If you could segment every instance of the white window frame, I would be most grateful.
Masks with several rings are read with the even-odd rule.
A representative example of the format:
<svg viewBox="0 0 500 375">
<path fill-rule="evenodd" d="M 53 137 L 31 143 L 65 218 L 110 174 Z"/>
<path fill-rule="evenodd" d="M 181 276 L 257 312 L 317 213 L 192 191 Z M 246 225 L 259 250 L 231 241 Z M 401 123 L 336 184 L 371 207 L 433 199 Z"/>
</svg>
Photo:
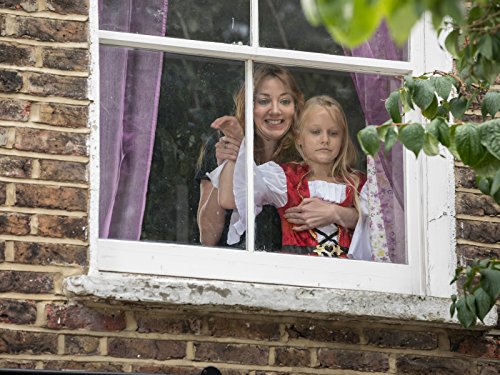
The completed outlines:
<svg viewBox="0 0 500 375">
<path fill-rule="evenodd" d="M 456 264 L 454 228 L 455 224 L 454 199 L 454 177 L 452 157 L 443 150 L 444 158 L 435 157 L 430 160 L 423 154 L 417 159 L 409 152 L 405 151 L 405 204 L 407 264 L 393 264 L 302 256 L 174 244 L 98 239 L 99 165 L 99 87 L 98 44 L 104 44 L 151 49 L 175 53 L 245 61 L 247 93 L 246 98 L 246 124 L 252 124 L 252 66 L 254 62 L 307 67 L 338 71 L 403 75 L 411 73 L 415 75 L 436 69 L 451 70 L 451 60 L 438 46 L 434 32 L 428 20 L 419 23 L 414 29 L 410 40 L 409 61 L 389 61 L 297 51 L 286 51 L 258 46 L 258 0 L 251 0 L 251 44 L 247 46 L 105 31 L 97 31 L 97 2 L 91 2 L 90 25 L 91 31 L 91 45 L 92 67 L 90 81 L 91 112 L 90 167 L 90 219 L 89 228 L 90 256 L 89 277 L 114 273 L 155 275 L 199 279 L 235 281 L 293 286 L 359 290 L 440 297 L 447 297 L 456 290 L 448 284 Z M 253 211 L 249 210 L 247 242 L 253 246 Z M 247 126 L 247 148 L 252 150 L 253 126 Z M 253 195 L 253 175 L 249 174 L 249 201 Z M 254 162 L 248 155 L 247 167 Z"/>
</svg>

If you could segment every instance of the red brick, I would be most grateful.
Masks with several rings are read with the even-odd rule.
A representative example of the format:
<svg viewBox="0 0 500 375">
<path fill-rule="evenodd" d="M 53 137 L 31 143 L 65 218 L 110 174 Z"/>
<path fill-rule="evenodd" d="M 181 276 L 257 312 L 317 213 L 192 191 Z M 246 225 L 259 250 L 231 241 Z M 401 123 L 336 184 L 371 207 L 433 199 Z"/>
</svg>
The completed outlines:
<svg viewBox="0 0 500 375">
<path fill-rule="evenodd" d="M 45 0 L 49 10 L 53 11 L 60 14 L 79 14 L 84 15 L 88 14 L 88 0 Z"/>
<path fill-rule="evenodd" d="M 163 360 L 172 359 L 181 359 L 185 357 L 186 351 L 186 342 L 160 340 L 146 339 L 112 338 L 108 338 L 108 355 L 113 357 L 128 358 L 135 358 Z"/>
<path fill-rule="evenodd" d="M 41 73 L 27 73 L 28 84 L 23 88 L 22 92 L 35 95 L 48 96 L 54 96 L 78 99 L 83 99 L 87 98 L 87 78 L 83 77 L 72 77 Z"/>
<path fill-rule="evenodd" d="M 492 336 L 486 336 L 480 332 L 474 332 L 470 333 L 453 333 L 449 335 L 450 343 L 450 350 L 467 356 L 471 356 L 477 358 L 500 359 L 500 338 L 496 338 Z"/>
<path fill-rule="evenodd" d="M 53 370 L 60 371 L 63 373 L 60 375 L 64 375 L 64 370 L 76 370 L 94 372 L 125 372 L 122 364 L 107 362 L 85 361 L 86 362 L 66 361 L 45 361 L 43 367 L 46 370 Z"/>
<path fill-rule="evenodd" d="M 14 262 L 18 263 L 38 265 L 72 265 L 76 264 L 82 266 L 87 264 L 87 248 L 84 246 L 80 246 L 60 244 L 18 242 L 14 242 Z"/>
<path fill-rule="evenodd" d="M 0 234 L 5 234 L 21 236 L 22 235 L 26 235 L 30 233 L 30 216 L 28 215 L 12 213 L 0 213 Z"/>
<path fill-rule="evenodd" d="M 22 10 L 29 12 L 33 12 L 37 10 L 38 9 L 37 4 L 37 0 L 2 0 L 0 3 L 0 9 Z"/>
<path fill-rule="evenodd" d="M 253 340 L 263 340 L 276 341 L 280 339 L 280 331 L 278 323 L 269 323 L 257 322 L 246 320 L 236 319 L 232 319 L 218 317 L 208 319 L 208 332 L 210 336 L 219 337 L 232 337 L 245 338 Z"/>
<path fill-rule="evenodd" d="M 450 374 L 471 375 L 475 374 L 473 367 L 473 361 L 465 360 L 457 358 L 429 357 L 414 355 L 404 355 L 396 359 L 397 374 L 440 375 Z"/>
<path fill-rule="evenodd" d="M 187 375 L 200 374 L 203 369 L 202 367 L 182 367 L 178 366 L 158 365 L 152 365 L 154 364 L 149 365 L 143 364 L 145 365 L 136 365 L 132 364 L 132 373 L 151 373 L 164 374 Z M 223 375 L 227 375 L 227 370 L 225 370 Z"/>
<path fill-rule="evenodd" d="M 23 128 L 16 129 L 15 148 L 19 150 L 62 155 L 85 156 L 87 153 L 87 148 L 86 144 L 87 140 L 87 136 L 83 134 L 69 133 L 64 133 L 55 131 Z"/>
<path fill-rule="evenodd" d="M 87 169 L 85 164 L 74 162 L 59 161 L 51 160 L 40 160 L 40 179 L 45 180 L 59 181 L 80 182 L 85 182 L 87 174 Z"/>
<path fill-rule="evenodd" d="M 457 238 L 462 238 L 468 240 L 484 243 L 489 243 L 494 244 L 500 242 L 500 225 L 495 222 L 489 222 L 466 220 L 456 220 L 456 228 Z"/>
<path fill-rule="evenodd" d="M 279 347 L 275 349 L 275 364 L 279 366 L 300 367 L 308 367 L 311 365 L 311 361 L 310 350 L 306 349 L 293 348 L 287 347 Z"/>
<path fill-rule="evenodd" d="M 18 157 L 10 156 L 0 156 L 0 175 L 5 177 L 26 178 L 31 177 L 32 169 L 32 160 L 27 158 Z"/>
<path fill-rule="evenodd" d="M 54 283 L 52 274 L 36 272 L 10 271 L 0 271 L 0 292 L 12 292 L 36 294 L 53 292 Z"/>
<path fill-rule="evenodd" d="M 396 331 L 380 329 L 366 329 L 364 333 L 368 344 L 375 345 L 381 347 L 404 348 L 409 348 L 425 350 L 436 349 L 438 345 L 438 338 L 436 334 L 432 332 Z"/>
<path fill-rule="evenodd" d="M 31 106 L 31 102 L 22 100 L 10 99 L 4 98 L 0 98 L 0 120 L 5 120 L 20 121 L 24 122 L 28 121 Z"/>
<path fill-rule="evenodd" d="M 57 335 L 53 334 L 36 332 L 0 330 L 0 353 L 13 354 L 57 354 Z"/>
<path fill-rule="evenodd" d="M 168 316 L 162 316 L 164 317 L 149 315 L 144 315 L 142 314 L 136 317 L 138 329 L 138 332 L 145 333 L 149 333 L 153 332 L 158 333 L 181 334 L 192 334 L 199 335 L 201 332 L 202 324 L 200 319 L 196 317 L 190 318 L 183 318 Z"/>
<path fill-rule="evenodd" d="M 16 206 L 23 207 L 58 209 L 72 211 L 86 211 L 87 207 L 87 198 L 88 192 L 84 189 L 68 187 L 46 186 L 22 184 L 16 184 Z"/>
<path fill-rule="evenodd" d="M 36 315 L 37 311 L 36 306 L 33 302 L 27 301 L 23 301 L 6 299 L 4 300 L 0 300 L 0 321 L 4 323 L 13 324 L 33 324 L 36 320 Z"/>
<path fill-rule="evenodd" d="M 269 352 L 268 348 L 255 345 L 243 345 L 229 344 L 204 342 L 202 343 L 195 343 L 195 360 L 201 361 L 218 362 L 224 362 L 255 365 L 268 365 Z"/>
<path fill-rule="evenodd" d="M 286 331 L 290 339 L 305 339 L 313 341 L 346 343 L 351 344 L 356 344 L 360 342 L 360 340 L 358 332 L 352 329 L 339 327 L 333 323 L 312 321 L 308 321 L 304 322 L 300 322 L 291 324 L 286 326 Z"/>
<path fill-rule="evenodd" d="M 21 91 L 23 84 L 23 79 L 21 74 L 16 71 L 6 70 L 0 69 L 0 92 L 9 93 L 16 93 Z"/>
<path fill-rule="evenodd" d="M 79 336 L 65 335 L 65 354 L 74 355 L 99 355 L 99 350 L 100 340 L 96 337 L 83 336 Z"/>
<path fill-rule="evenodd" d="M 37 18 L 17 16 L 8 16 L 5 21 L 7 30 L 11 30 L 3 36 L 12 37 L 18 37 L 32 39 L 42 41 L 67 42 L 87 42 L 87 23 L 85 22 L 59 20 L 42 18 Z"/>
<path fill-rule="evenodd" d="M 22 66 L 34 66 L 36 62 L 35 55 L 35 47 L 29 46 L 23 46 L 10 43 L 0 42 L 0 63 L 4 64 Z"/>
<path fill-rule="evenodd" d="M 38 215 L 38 235 L 46 237 L 61 238 L 66 238 L 83 240 L 87 239 L 87 218 L 81 218 L 62 216 Z"/>
<path fill-rule="evenodd" d="M 324 368 L 341 369 L 360 371 L 379 372 L 386 372 L 389 368 L 389 358 L 388 354 L 383 353 L 333 349 L 320 349 L 318 352 L 318 358 L 319 366 Z"/>
<path fill-rule="evenodd" d="M 84 329 L 96 331 L 120 331 L 125 329 L 126 325 L 124 311 L 112 310 L 99 310 L 80 305 L 52 305 L 46 305 L 47 327 L 51 329 Z"/>
<path fill-rule="evenodd" d="M 82 128 L 87 126 L 88 116 L 88 106 L 79 106 L 62 104 L 48 103 L 37 103 L 33 105 L 33 121 L 36 122 L 43 123 L 56 126 L 76 128 Z M 1 116 L 1 109 L 0 114 Z"/>
</svg>

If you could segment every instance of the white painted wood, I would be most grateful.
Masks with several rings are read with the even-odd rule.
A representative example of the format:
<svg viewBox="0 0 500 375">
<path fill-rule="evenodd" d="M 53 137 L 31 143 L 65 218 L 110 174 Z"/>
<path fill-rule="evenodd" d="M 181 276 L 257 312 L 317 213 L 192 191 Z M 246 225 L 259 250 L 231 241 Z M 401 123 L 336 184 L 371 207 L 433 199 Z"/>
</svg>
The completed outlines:
<svg viewBox="0 0 500 375">
<path fill-rule="evenodd" d="M 258 0 L 250 0 L 250 45 L 254 47 L 258 47 L 259 45 L 260 38 L 259 15 L 259 11 Z"/>
<path fill-rule="evenodd" d="M 254 148 L 253 103 L 254 99 L 253 70 L 253 64 L 252 60 L 247 60 L 245 67 L 246 71 L 245 82 L 245 132 L 246 136 L 245 139 L 247 150 L 245 163 L 246 165 L 247 192 L 247 219 L 246 242 L 246 248 L 248 252 L 253 252 L 255 248 L 255 216 L 253 208 L 251 209 L 254 205 L 254 178 L 253 171 L 254 159 L 253 152 Z"/>
<path fill-rule="evenodd" d="M 99 42 L 103 44 L 135 48 L 141 48 L 159 50 L 172 53 L 219 58 L 242 61 L 251 59 L 255 62 L 279 64 L 283 65 L 307 67 L 320 69 L 356 72 L 377 73 L 387 75 L 404 75 L 412 71 L 412 65 L 408 62 L 333 55 L 300 51 L 276 49 L 260 47 L 191 40 L 157 36 L 133 34 L 99 30 Z"/>
</svg>

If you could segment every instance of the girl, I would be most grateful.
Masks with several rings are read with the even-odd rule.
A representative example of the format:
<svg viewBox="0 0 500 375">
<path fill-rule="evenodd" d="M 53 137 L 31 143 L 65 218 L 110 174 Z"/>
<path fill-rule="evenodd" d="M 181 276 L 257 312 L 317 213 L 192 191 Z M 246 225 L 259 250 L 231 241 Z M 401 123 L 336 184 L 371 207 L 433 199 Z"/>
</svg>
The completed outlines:
<svg viewBox="0 0 500 375">
<path fill-rule="evenodd" d="M 329 96 L 316 96 L 307 101 L 295 131 L 295 144 L 304 161 L 303 163 L 284 163 L 279 165 L 271 161 L 254 168 L 256 215 L 264 203 L 276 206 L 281 219 L 283 252 L 336 257 L 348 257 L 358 259 L 371 260 L 371 251 L 369 239 L 366 196 L 363 186 L 366 180 L 363 174 L 354 170 L 356 152 L 349 136 L 346 117 L 339 103 Z M 304 200 L 318 198 L 331 203 L 331 224 L 303 231 L 303 226 L 293 227 L 293 215 L 285 215 L 287 208 L 299 206 Z M 246 226 L 246 183 L 243 177 L 244 171 L 245 148 L 242 144 L 236 164 L 232 187 L 224 181 L 223 171 L 218 195 L 234 195 L 240 218 L 234 225 L 240 228 Z"/>
</svg>

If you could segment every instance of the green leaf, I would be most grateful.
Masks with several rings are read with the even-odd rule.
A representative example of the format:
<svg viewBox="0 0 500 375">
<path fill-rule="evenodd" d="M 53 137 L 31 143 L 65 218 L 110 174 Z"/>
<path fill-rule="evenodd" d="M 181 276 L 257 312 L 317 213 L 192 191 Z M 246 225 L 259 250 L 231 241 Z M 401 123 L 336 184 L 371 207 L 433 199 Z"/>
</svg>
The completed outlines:
<svg viewBox="0 0 500 375">
<path fill-rule="evenodd" d="M 484 34 L 479 40 L 477 45 L 477 49 L 478 53 L 480 53 L 486 58 L 491 61 L 493 57 L 493 46 L 492 37 L 488 34 Z"/>
<path fill-rule="evenodd" d="M 499 191 L 500 191 L 500 168 L 496 173 L 493 179 L 490 192 L 488 193 L 493 196 Z"/>
<path fill-rule="evenodd" d="M 456 127 L 455 136 L 455 142 L 457 151 L 463 163 L 467 165 L 472 166 L 479 163 L 484 156 L 486 151 L 482 144 L 479 130 L 477 125 L 469 123 L 470 124 L 463 124 Z"/>
<path fill-rule="evenodd" d="M 423 150 L 426 155 L 430 156 L 434 156 L 439 154 L 439 142 L 438 140 L 433 134 L 429 133 L 425 133 L 424 140 Z"/>
<path fill-rule="evenodd" d="M 500 119 L 495 119 L 483 123 L 480 127 L 480 134 L 481 144 L 488 149 L 488 151 L 498 159 L 500 159 Z"/>
<path fill-rule="evenodd" d="M 432 77 L 431 80 L 436 92 L 442 99 L 447 100 L 451 92 L 455 79 L 449 76 L 440 76 L 438 77 Z"/>
<path fill-rule="evenodd" d="M 475 299 L 474 295 L 469 295 L 471 294 L 465 296 L 465 298 L 466 304 L 470 311 L 476 315 Z"/>
<path fill-rule="evenodd" d="M 492 91 L 490 91 L 484 96 L 481 107 L 481 110 L 483 118 L 487 116 L 489 113 L 493 118 L 497 112 L 500 111 L 500 92 Z"/>
<path fill-rule="evenodd" d="M 450 316 L 452 319 L 456 311 L 456 306 L 455 302 L 452 302 L 451 306 L 450 304 Z"/>
<path fill-rule="evenodd" d="M 412 2 L 406 2 L 399 6 L 392 15 L 386 19 L 391 36 L 395 42 L 399 45 L 401 45 L 408 40 L 411 30 L 415 24 L 420 18 L 422 13 Z"/>
<path fill-rule="evenodd" d="M 318 6 L 317 8 L 316 0 L 301 0 L 301 3 L 302 9 L 306 18 L 311 25 L 315 26 L 319 26 L 321 21 L 321 17 L 318 11 Z"/>
<path fill-rule="evenodd" d="M 432 119 L 436 116 L 438 109 L 438 101 L 436 96 L 434 96 L 433 100 L 430 106 L 421 113 L 428 119 Z"/>
<path fill-rule="evenodd" d="M 484 156 L 479 162 L 479 163 L 473 166 L 474 173 L 478 176 L 489 177 L 493 178 L 493 177 L 500 168 L 500 159 L 495 158 L 491 153 L 487 151 Z"/>
<path fill-rule="evenodd" d="M 456 130 L 458 126 L 458 125 L 455 124 L 450 127 L 450 144 L 448 147 L 448 149 L 457 160 L 460 160 L 460 157 L 457 151 L 455 139 Z"/>
<path fill-rule="evenodd" d="M 376 126 L 377 133 L 379 140 L 383 142 L 385 139 L 385 137 L 389 127 L 392 126 L 392 122 L 391 120 L 391 124 L 387 124 L 378 126 Z"/>
<path fill-rule="evenodd" d="M 476 308 L 476 313 L 479 319 L 483 322 L 484 317 L 486 316 L 493 306 L 492 301 L 489 295 L 480 286 L 474 293 Z"/>
<path fill-rule="evenodd" d="M 402 121 L 401 115 L 400 112 L 399 100 L 400 96 L 399 90 L 396 90 L 392 92 L 391 93 L 385 102 L 385 107 L 388 113 L 391 117 L 393 122 L 396 123 L 401 123 Z"/>
<path fill-rule="evenodd" d="M 421 124 L 414 123 L 408 125 L 402 126 L 399 132 L 399 139 L 402 144 L 408 149 L 414 153 L 417 158 L 418 154 L 423 147 L 424 143 L 424 139 L 425 131 Z"/>
<path fill-rule="evenodd" d="M 476 183 L 479 189 L 482 193 L 487 195 L 489 194 L 491 190 L 490 185 L 490 180 L 486 177 L 478 177 Z"/>
<path fill-rule="evenodd" d="M 376 126 L 368 126 L 363 129 L 359 131 L 357 135 L 359 143 L 363 151 L 367 154 L 373 156 L 377 153 L 380 147 L 380 142 L 376 128 Z"/>
<path fill-rule="evenodd" d="M 386 134 L 384 144 L 384 151 L 386 155 L 387 155 L 392 148 L 396 142 L 398 138 L 398 131 L 396 126 L 393 126 L 388 128 Z"/>
<path fill-rule="evenodd" d="M 456 119 L 460 119 L 464 114 L 466 111 L 468 107 L 468 101 L 462 97 L 456 97 L 458 98 L 453 98 L 450 102 L 450 110 L 452 114 Z"/>
<path fill-rule="evenodd" d="M 410 93 L 408 89 L 402 89 L 400 93 L 400 97 L 403 107 L 403 112 L 405 113 L 409 111 L 414 109 L 414 107 L 411 98 Z"/>
<path fill-rule="evenodd" d="M 454 57 L 458 57 L 458 44 L 459 30 L 457 29 L 455 30 L 454 30 L 449 34 L 445 40 L 445 47 L 448 52 Z"/>
<path fill-rule="evenodd" d="M 474 313 L 469 309 L 465 301 L 466 300 L 462 298 L 457 301 L 456 305 L 457 313 L 457 317 L 460 322 L 465 328 L 469 328 L 474 326 L 476 322 L 476 317 Z"/>
<path fill-rule="evenodd" d="M 429 123 L 426 128 L 427 132 L 431 133 L 442 144 L 447 147 L 450 145 L 450 129 L 445 119 L 441 117 L 437 117 Z"/>
<path fill-rule="evenodd" d="M 434 90 L 430 81 L 428 80 L 416 80 L 414 86 L 412 95 L 414 103 L 424 111 L 432 104 L 435 97 Z"/>
<path fill-rule="evenodd" d="M 500 271 L 489 268 L 487 269 L 480 270 L 481 277 L 480 281 L 480 285 L 493 301 L 496 301 L 500 294 Z"/>
</svg>

